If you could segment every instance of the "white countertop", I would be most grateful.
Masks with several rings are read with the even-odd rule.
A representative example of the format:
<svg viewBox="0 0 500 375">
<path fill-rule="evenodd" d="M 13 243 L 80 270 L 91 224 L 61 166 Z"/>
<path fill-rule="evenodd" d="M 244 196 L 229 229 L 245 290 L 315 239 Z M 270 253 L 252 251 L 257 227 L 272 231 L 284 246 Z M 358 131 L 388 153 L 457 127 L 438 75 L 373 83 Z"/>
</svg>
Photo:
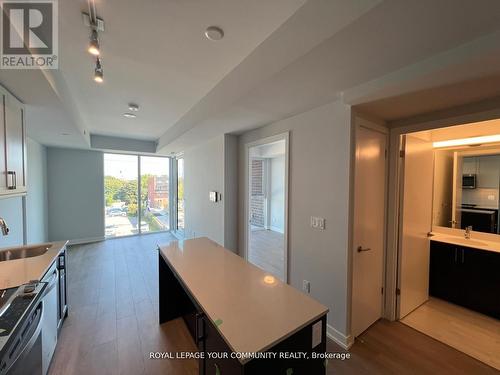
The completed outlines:
<svg viewBox="0 0 500 375">
<path fill-rule="evenodd" d="M 161 255 L 174 269 L 197 302 L 217 328 L 233 351 L 240 352 L 261 352 L 266 350 L 327 313 L 328 309 L 317 301 L 249 263 L 239 256 L 206 238 L 172 242 L 167 246 L 160 246 Z"/>
<path fill-rule="evenodd" d="M 67 241 L 60 241 L 58 242 L 51 242 L 52 246 L 45 254 L 38 256 L 27 258 L 4 261 L 0 262 L 0 289 L 5 289 L 18 286 L 27 283 L 31 280 L 37 280 L 41 279 L 55 259 L 63 249 L 67 243 Z M 36 245 L 28 245 L 32 247 Z M 16 247 L 8 247 L 12 249 Z"/>
<path fill-rule="evenodd" d="M 467 239 L 463 236 L 457 236 L 449 234 L 445 234 L 437 232 L 432 232 L 433 237 L 430 237 L 430 240 L 462 246 L 472 248 L 500 253 L 500 242 L 495 242 L 487 240 L 483 238 L 475 238 L 473 231 L 470 239 Z"/>
</svg>

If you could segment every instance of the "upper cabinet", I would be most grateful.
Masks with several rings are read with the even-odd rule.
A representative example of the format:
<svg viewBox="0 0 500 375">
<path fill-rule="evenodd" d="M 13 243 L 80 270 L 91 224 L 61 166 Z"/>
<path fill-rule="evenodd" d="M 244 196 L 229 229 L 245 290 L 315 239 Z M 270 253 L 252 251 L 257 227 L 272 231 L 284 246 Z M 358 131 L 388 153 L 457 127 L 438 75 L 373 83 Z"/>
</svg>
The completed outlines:
<svg viewBox="0 0 500 375">
<path fill-rule="evenodd" d="M 499 188 L 500 172 L 500 155 L 490 155 L 488 156 L 483 156 L 477 157 L 478 161 L 477 184 L 478 188 L 486 188 L 497 189 Z"/>
<path fill-rule="evenodd" d="M 6 90 L 0 87 L 0 195 L 21 194 L 26 193 L 26 149 L 25 114 L 24 105 Z"/>
<path fill-rule="evenodd" d="M 475 174 L 477 178 L 476 183 L 476 188 L 484 188 L 497 189 L 499 188 L 500 174 L 500 155 L 485 155 L 481 156 L 463 157 L 463 174 Z"/>
</svg>

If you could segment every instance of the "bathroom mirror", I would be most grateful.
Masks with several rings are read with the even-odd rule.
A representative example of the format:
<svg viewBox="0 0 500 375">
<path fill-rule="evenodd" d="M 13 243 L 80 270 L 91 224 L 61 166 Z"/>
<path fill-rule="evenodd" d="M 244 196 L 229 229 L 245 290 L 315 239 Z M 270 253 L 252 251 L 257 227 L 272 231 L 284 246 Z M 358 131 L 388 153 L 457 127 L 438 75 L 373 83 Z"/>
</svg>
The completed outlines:
<svg viewBox="0 0 500 375">
<path fill-rule="evenodd" d="M 473 147 L 452 149 L 435 149 L 434 154 L 434 180 L 433 203 L 433 226 L 438 226 L 462 229 L 471 226 L 473 231 L 500 234 L 499 201 L 500 169 L 500 148 L 477 146 Z"/>
</svg>

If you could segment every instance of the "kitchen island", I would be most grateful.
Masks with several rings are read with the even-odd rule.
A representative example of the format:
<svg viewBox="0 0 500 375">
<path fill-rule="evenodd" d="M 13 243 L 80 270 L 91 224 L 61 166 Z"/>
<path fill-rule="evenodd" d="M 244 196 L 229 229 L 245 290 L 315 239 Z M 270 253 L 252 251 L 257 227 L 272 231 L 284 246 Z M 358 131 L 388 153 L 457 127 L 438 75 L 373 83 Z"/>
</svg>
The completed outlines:
<svg viewBox="0 0 500 375">
<path fill-rule="evenodd" d="M 200 353 L 199 374 L 325 374 L 326 362 L 322 357 L 326 349 L 326 316 L 328 309 L 315 300 L 247 262 L 237 255 L 206 238 L 176 241 L 159 248 L 159 316 L 160 324 L 180 317 L 184 319 Z"/>
</svg>

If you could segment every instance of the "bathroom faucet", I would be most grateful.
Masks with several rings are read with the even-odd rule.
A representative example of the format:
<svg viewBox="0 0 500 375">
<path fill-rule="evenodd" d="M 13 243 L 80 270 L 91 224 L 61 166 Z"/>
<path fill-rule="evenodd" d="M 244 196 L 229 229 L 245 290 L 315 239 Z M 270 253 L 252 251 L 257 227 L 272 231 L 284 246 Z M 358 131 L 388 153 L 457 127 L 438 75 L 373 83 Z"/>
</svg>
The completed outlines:
<svg viewBox="0 0 500 375">
<path fill-rule="evenodd" d="M 7 225 L 6 221 L 2 218 L 0 216 L 0 229 L 3 236 L 4 236 L 8 235 L 10 230 L 8 226 Z"/>
<path fill-rule="evenodd" d="M 465 239 L 470 239 L 471 235 L 472 226 L 467 226 L 465 229 L 465 234 L 464 232 Z"/>
</svg>

